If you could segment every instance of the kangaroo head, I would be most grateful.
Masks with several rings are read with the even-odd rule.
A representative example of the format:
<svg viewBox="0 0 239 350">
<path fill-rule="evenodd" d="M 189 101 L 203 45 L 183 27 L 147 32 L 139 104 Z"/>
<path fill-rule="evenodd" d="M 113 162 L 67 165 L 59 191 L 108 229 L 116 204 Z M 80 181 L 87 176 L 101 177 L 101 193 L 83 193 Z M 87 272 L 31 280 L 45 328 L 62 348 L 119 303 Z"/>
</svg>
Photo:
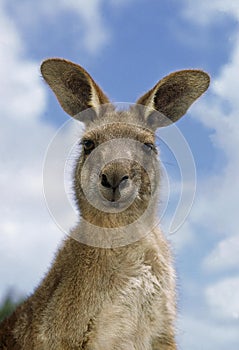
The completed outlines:
<svg viewBox="0 0 239 350">
<path fill-rule="evenodd" d="M 112 228 L 129 224 L 133 222 L 143 215 L 153 197 L 152 216 L 155 211 L 160 178 L 157 151 L 155 144 L 155 130 L 159 127 L 165 126 L 178 120 L 184 115 L 190 106 L 209 87 L 209 76 L 201 70 L 184 70 L 173 73 L 159 81 L 156 85 L 139 99 L 136 104 L 131 106 L 128 110 L 118 110 L 111 104 L 106 96 L 87 72 L 80 66 L 62 59 L 48 59 L 42 63 L 41 69 L 42 75 L 53 91 L 62 107 L 69 115 L 85 123 L 86 129 L 81 141 L 82 149 L 75 167 L 74 183 L 76 199 L 83 218 L 94 225 Z"/>
</svg>

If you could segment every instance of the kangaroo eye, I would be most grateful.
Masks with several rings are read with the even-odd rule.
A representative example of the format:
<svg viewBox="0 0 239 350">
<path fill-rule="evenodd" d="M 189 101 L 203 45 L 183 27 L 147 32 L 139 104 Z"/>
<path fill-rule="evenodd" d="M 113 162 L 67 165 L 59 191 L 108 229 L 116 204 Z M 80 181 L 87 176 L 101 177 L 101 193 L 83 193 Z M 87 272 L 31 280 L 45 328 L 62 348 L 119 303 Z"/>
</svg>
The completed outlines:
<svg viewBox="0 0 239 350">
<path fill-rule="evenodd" d="M 142 147 L 143 147 L 143 150 L 147 153 L 151 153 L 149 152 L 154 151 L 156 153 L 157 153 L 156 149 L 154 145 L 155 144 L 149 143 L 144 143 Z"/>
<path fill-rule="evenodd" d="M 82 143 L 84 148 L 85 154 L 89 154 L 95 147 L 95 145 L 94 141 L 90 140 L 83 140 Z"/>
</svg>

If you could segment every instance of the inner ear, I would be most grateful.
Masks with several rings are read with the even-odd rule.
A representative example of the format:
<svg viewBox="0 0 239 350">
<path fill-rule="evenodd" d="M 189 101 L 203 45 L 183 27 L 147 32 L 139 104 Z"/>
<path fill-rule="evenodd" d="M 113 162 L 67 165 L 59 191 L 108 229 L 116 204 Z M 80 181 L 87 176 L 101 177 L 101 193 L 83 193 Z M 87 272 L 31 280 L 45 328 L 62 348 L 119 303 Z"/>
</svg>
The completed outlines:
<svg viewBox="0 0 239 350">
<path fill-rule="evenodd" d="M 171 74 L 160 81 L 149 91 L 136 102 L 145 106 L 145 119 L 148 124 L 155 129 L 162 126 L 168 125 L 171 123 L 175 122 L 183 116 L 194 101 L 202 95 L 208 88 L 210 80 L 209 76 L 205 72 L 198 70 L 185 70 L 177 72 Z"/>
<path fill-rule="evenodd" d="M 74 116 L 91 107 L 96 112 L 100 105 L 109 103 L 109 100 L 92 78 L 82 67 L 71 62 L 61 59 L 48 59 L 43 62 L 41 66 L 41 72 L 43 77 L 55 94 L 62 107 L 69 115 Z M 94 113 L 90 113 L 91 119 L 92 119 Z M 87 123 L 87 120 L 83 121 Z"/>
</svg>

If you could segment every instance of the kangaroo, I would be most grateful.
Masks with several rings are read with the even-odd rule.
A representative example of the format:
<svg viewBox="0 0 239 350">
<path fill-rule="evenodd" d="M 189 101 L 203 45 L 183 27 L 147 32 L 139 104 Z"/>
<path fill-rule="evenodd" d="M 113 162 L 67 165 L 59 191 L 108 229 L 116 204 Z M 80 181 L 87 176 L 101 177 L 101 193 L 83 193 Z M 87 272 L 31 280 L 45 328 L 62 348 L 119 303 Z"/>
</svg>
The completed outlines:
<svg viewBox="0 0 239 350">
<path fill-rule="evenodd" d="M 75 200 L 80 212 L 79 222 L 62 244 L 58 251 L 49 271 L 33 294 L 15 310 L 15 312 L 0 325 L 0 349 L 17 350 L 77 350 L 175 350 L 177 347 L 175 338 L 176 300 L 175 274 L 169 244 L 157 225 L 157 205 L 160 194 L 160 169 L 155 142 L 155 132 L 157 128 L 175 122 L 184 115 L 192 103 L 206 91 L 209 85 L 210 78 L 205 72 L 198 70 L 184 70 L 172 73 L 161 80 L 127 110 L 117 110 L 88 73 L 80 66 L 64 59 L 53 58 L 42 61 L 41 72 L 43 77 L 55 94 L 64 111 L 85 124 L 85 131 L 81 140 L 81 150 L 75 165 L 74 176 L 74 184 Z"/>
</svg>

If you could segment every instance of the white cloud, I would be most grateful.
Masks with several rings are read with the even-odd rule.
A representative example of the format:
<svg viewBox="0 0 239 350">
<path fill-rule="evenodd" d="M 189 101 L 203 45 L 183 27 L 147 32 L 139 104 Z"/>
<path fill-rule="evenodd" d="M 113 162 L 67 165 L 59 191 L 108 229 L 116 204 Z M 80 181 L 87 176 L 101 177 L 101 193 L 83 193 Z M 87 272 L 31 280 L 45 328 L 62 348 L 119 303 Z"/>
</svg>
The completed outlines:
<svg viewBox="0 0 239 350">
<path fill-rule="evenodd" d="M 210 315 L 224 326 L 222 327 L 217 324 L 209 324 L 206 318 L 192 329 L 193 338 L 191 344 L 195 349 L 195 334 L 198 334 L 198 326 L 207 325 L 204 329 L 206 334 L 214 334 L 212 341 L 213 347 L 223 346 L 234 339 L 233 346 L 229 346 L 233 350 L 238 342 L 238 330 L 234 333 L 234 327 L 239 317 L 239 300 L 238 296 L 239 282 L 238 276 L 224 278 L 218 273 L 235 269 L 239 263 L 239 243 L 238 232 L 239 222 L 238 209 L 239 185 L 238 181 L 239 165 L 239 142 L 238 113 L 239 104 L 238 100 L 239 82 L 237 78 L 239 57 L 239 41 L 235 39 L 233 51 L 229 53 L 227 64 L 221 67 L 220 72 L 217 77 L 213 78 L 209 94 L 191 109 L 192 115 L 211 131 L 211 141 L 218 155 L 217 165 L 212 165 L 213 175 L 205 174 L 205 178 L 200 180 L 196 201 L 190 216 L 192 235 L 200 235 L 198 228 L 204 231 L 204 235 L 217 240 L 216 247 L 208 255 L 202 263 L 203 267 L 211 273 L 216 272 L 218 281 L 205 287 L 205 297 Z M 239 3 L 235 1 L 226 1 L 214 0 L 209 2 L 205 0 L 192 2 L 194 1 L 184 1 L 186 6 L 183 10 L 184 14 L 191 20 L 201 25 L 211 25 L 216 20 L 221 20 L 225 13 L 237 20 L 239 19 Z M 230 325 L 225 329 L 227 320 L 231 321 Z M 192 326 L 186 323 L 185 327 L 190 330 Z M 198 348 L 202 348 L 201 344 Z"/>
<path fill-rule="evenodd" d="M 0 90 L 1 96 L 0 109 L 1 113 L 0 150 L 1 167 L 0 180 L 1 195 L 0 210 L 1 214 L 0 229 L 0 255 L 1 259 L 0 278 L 0 299 L 8 287 L 16 285 L 17 289 L 23 292 L 29 292 L 38 281 L 50 259 L 52 252 L 62 235 L 53 223 L 46 209 L 42 193 L 42 179 L 41 175 L 43 158 L 47 146 L 55 129 L 41 121 L 40 117 L 46 105 L 46 98 L 43 84 L 38 71 L 38 64 L 24 58 L 24 46 L 13 23 L 4 10 L 3 3 L 0 3 L 0 21 L 4 30 L 0 35 L 0 57 L 1 61 L 0 72 L 1 85 Z"/>
<path fill-rule="evenodd" d="M 103 47 L 110 42 L 111 38 L 110 30 L 105 22 L 103 14 L 103 6 L 105 2 L 104 0 L 92 0 L 88 1 L 82 0 L 43 0 L 40 2 L 34 2 L 30 0 L 25 0 L 18 2 L 10 0 L 10 5 L 12 5 L 12 9 L 20 24 L 25 27 L 25 30 L 29 30 L 36 27 L 39 29 L 43 23 L 48 24 L 56 20 L 60 15 L 69 13 L 77 17 L 70 25 L 74 28 L 74 32 L 78 38 L 75 45 L 83 46 L 89 54 L 98 54 Z"/>
<path fill-rule="evenodd" d="M 226 162 L 222 161 L 221 166 L 218 166 L 217 173 L 209 177 L 205 177 L 205 182 L 201 184 L 200 192 L 198 196 L 197 206 L 193 212 L 193 220 L 205 227 L 209 233 L 216 233 L 229 236 L 237 234 L 237 229 L 239 225 L 239 218 L 237 208 L 238 204 L 239 184 L 237 180 L 239 169 L 239 154 L 237 150 L 239 147 L 239 130 L 236 126 L 238 123 L 238 107 L 239 109 L 238 99 L 235 92 L 239 90 L 239 81 L 235 78 L 238 69 L 239 49 L 239 42 L 235 42 L 235 47 L 228 64 L 222 67 L 221 72 L 214 81 L 211 88 L 211 94 L 208 99 L 204 99 L 204 102 L 192 109 L 196 119 L 201 121 L 205 127 L 209 128 L 213 131 L 211 137 L 212 144 L 217 149 L 226 157 Z M 226 100 L 227 104 L 226 111 L 224 104 Z"/>
<path fill-rule="evenodd" d="M 234 17 L 239 17 L 239 5 L 237 1 L 233 0 L 226 0 L 228 1 L 220 0 L 213 0 L 209 1 L 205 0 L 195 0 L 197 1 L 189 0 L 183 0 L 184 4 L 183 11 L 182 11 L 185 16 L 195 22 L 199 22 L 202 25 L 208 24 L 209 26 L 212 22 L 217 21 L 221 19 L 227 15 Z"/>
<path fill-rule="evenodd" d="M 194 230 L 193 226 L 190 222 L 190 219 L 187 219 L 185 223 L 183 224 L 182 228 L 179 229 L 179 231 L 169 235 L 168 238 L 173 244 L 174 248 L 177 252 L 178 255 L 184 248 L 188 248 L 191 245 L 195 244 L 195 236 L 196 232 Z"/>
<path fill-rule="evenodd" d="M 239 225 L 239 218 L 237 208 L 238 204 L 239 184 L 237 180 L 237 175 L 239 171 L 239 154 L 237 150 L 239 147 L 239 128 L 237 128 L 239 103 L 238 95 L 239 87 L 239 80 L 235 78 L 238 72 L 239 52 L 239 40 L 235 40 L 233 50 L 229 54 L 227 63 L 221 67 L 220 72 L 217 77 L 212 77 L 210 91 L 207 95 L 191 108 L 191 112 L 195 119 L 200 121 L 206 128 L 210 130 L 212 146 L 218 151 L 219 159 L 222 159 L 221 164 L 217 164 L 217 172 L 200 180 L 197 193 L 195 204 L 191 213 L 190 219 L 194 225 L 201 226 L 210 235 L 219 235 L 219 240 L 227 236 L 233 236 L 237 234 L 237 228 Z M 208 22 L 199 24 L 211 26 L 219 13 L 228 14 L 238 21 L 239 17 L 239 3 L 232 0 L 227 2 L 220 0 L 213 0 L 209 2 L 205 0 L 199 1 L 184 0 L 184 5 L 182 12 L 187 15 L 190 20 L 195 21 L 206 21 Z M 211 170 L 214 170 L 213 165 Z"/>
<path fill-rule="evenodd" d="M 4 8 L 3 3 L 0 7 L 0 16 L 1 28 L 5 28 L 0 31 L 0 43 L 1 47 L 0 54 L 0 75 L 1 79 L 0 92 L 1 97 L 0 106 L 1 114 L 8 118 L 19 119 L 31 119 L 40 115 L 45 107 L 45 95 L 43 90 L 40 86 L 39 71 L 35 62 L 32 62 L 22 59 L 22 55 L 24 51 L 24 46 L 11 19 L 4 13 Z"/>
<path fill-rule="evenodd" d="M 209 271 L 213 272 L 214 271 L 223 271 L 228 270 L 232 268 L 238 268 L 239 264 L 239 235 L 236 235 L 229 238 L 223 240 L 219 242 L 217 246 L 215 248 L 205 260 L 203 263 L 205 268 Z"/>
<path fill-rule="evenodd" d="M 239 299 L 238 295 L 239 285 L 239 276 L 235 277 L 227 278 L 212 285 L 207 288 L 205 294 L 207 302 L 210 308 L 213 315 L 221 319 L 233 320 L 239 320 Z"/>
<path fill-rule="evenodd" d="M 64 10 L 68 9 L 78 14 L 81 21 L 83 22 L 85 35 L 84 39 L 84 45 L 87 50 L 91 53 L 97 53 L 105 44 L 109 42 L 110 38 L 109 30 L 107 29 L 106 25 L 103 20 L 102 11 L 103 0 L 93 0 L 89 1 L 81 0 L 60 0 L 55 3 L 55 6 Z"/>
<path fill-rule="evenodd" d="M 37 31 L 41 30 L 42 25 L 52 24 L 60 18 L 60 16 L 70 14 L 73 16 L 69 26 L 77 39 L 75 43 L 75 48 L 84 48 L 89 54 L 98 55 L 102 49 L 111 42 L 112 36 L 108 22 L 104 13 L 104 6 L 107 6 L 116 11 L 126 6 L 134 0 L 112 0 L 108 2 L 105 0 L 91 0 L 87 1 L 83 0 L 43 0 L 39 2 L 34 2 L 30 0 L 22 0 L 21 2 L 17 2 L 14 0 L 2 0 L 2 3 L 10 7 L 18 24 L 26 31 L 37 29 Z M 1 21 L 3 29 L 3 22 Z"/>
<path fill-rule="evenodd" d="M 0 300 L 8 287 L 14 286 L 18 290 L 25 294 L 30 292 L 43 276 L 47 269 L 59 242 L 63 238 L 63 233 L 59 228 L 69 231 L 75 223 L 72 219 L 72 212 L 67 200 L 62 201 L 59 192 L 50 192 L 55 211 L 53 214 L 59 214 L 55 218 L 51 216 L 47 209 L 43 194 L 43 168 L 44 158 L 48 145 L 55 133 L 55 129 L 44 123 L 39 118 L 30 123 L 24 120 L 17 124 L 17 133 L 12 130 L 16 127 L 15 123 L 5 128 L 6 138 L 0 140 L 0 147 L 4 160 L 4 168 L 1 169 L 0 182 L 1 194 L 0 211 L 2 215 L 0 223 L 0 255 L 1 259 L 0 278 Z M 49 170 L 53 173 L 48 178 L 49 188 L 64 188 L 64 178 L 54 169 L 59 162 L 59 155 L 65 154 L 64 148 L 68 140 L 73 140 L 72 131 L 67 127 L 58 139 L 57 160 L 55 165 L 54 161 Z M 57 219 L 57 226 L 53 219 Z"/>
<path fill-rule="evenodd" d="M 232 326 L 231 324 L 217 323 L 208 318 L 203 320 L 200 316 L 193 314 L 189 315 L 190 313 L 189 311 L 187 315 L 182 315 L 178 325 L 179 329 L 178 340 L 180 349 L 189 350 L 193 349 L 196 350 L 201 350 L 224 349 L 237 350 L 238 346 L 239 339 L 238 326 Z"/>
<path fill-rule="evenodd" d="M 219 76 L 216 80 L 213 86 L 214 91 L 222 100 L 230 103 L 231 108 L 235 109 L 239 109 L 238 92 L 238 88 L 239 84 L 237 79 L 235 79 L 235 75 L 237 66 L 236 66 L 239 60 L 239 40 L 235 40 L 235 46 L 233 51 L 229 62 L 223 66 Z"/>
</svg>

